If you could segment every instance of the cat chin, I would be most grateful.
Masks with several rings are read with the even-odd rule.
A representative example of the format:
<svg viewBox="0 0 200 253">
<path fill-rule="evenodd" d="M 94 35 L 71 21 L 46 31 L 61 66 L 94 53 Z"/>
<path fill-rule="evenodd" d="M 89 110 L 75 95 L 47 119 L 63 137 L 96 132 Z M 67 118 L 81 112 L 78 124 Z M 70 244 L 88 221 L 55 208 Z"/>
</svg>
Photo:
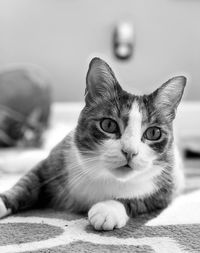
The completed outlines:
<svg viewBox="0 0 200 253">
<path fill-rule="evenodd" d="M 133 169 L 129 166 L 122 166 L 111 170 L 111 174 L 115 176 L 117 179 L 126 180 L 133 174 Z"/>
<path fill-rule="evenodd" d="M 122 182 L 124 182 L 129 180 L 133 178 L 138 175 L 143 173 L 144 169 L 141 170 L 135 169 L 131 167 L 126 165 L 127 166 L 121 166 L 114 169 L 110 170 L 110 172 L 112 175 L 113 176 L 118 180 Z"/>
</svg>

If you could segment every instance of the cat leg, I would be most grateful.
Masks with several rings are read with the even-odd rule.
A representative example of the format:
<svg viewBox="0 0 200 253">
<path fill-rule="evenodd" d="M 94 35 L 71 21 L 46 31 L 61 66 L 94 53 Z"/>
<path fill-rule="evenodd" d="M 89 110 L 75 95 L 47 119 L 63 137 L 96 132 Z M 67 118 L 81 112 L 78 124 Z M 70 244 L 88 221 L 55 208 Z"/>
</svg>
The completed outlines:
<svg viewBox="0 0 200 253">
<path fill-rule="evenodd" d="M 33 207 L 37 202 L 41 191 L 41 178 L 40 174 L 41 170 L 45 167 L 45 161 L 43 161 L 40 163 L 19 180 L 12 188 L 5 192 L 1 193 L 0 194 L 0 218 L 1 218 L 10 214 L 13 213 Z"/>
<path fill-rule="evenodd" d="M 115 228 L 120 228 L 126 225 L 127 222 L 129 218 L 126 212 L 126 210 L 123 204 L 118 201 L 114 200 L 110 200 L 106 201 L 100 202 L 92 206 L 88 213 L 88 218 L 92 226 L 97 230 L 112 230 Z"/>
<path fill-rule="evenodd" d="M 2 218 L 9 215 L 11 213 L 11 209 L 6 208 L 4 201 L 0 198 L 0 218 Z"/>
</svg>

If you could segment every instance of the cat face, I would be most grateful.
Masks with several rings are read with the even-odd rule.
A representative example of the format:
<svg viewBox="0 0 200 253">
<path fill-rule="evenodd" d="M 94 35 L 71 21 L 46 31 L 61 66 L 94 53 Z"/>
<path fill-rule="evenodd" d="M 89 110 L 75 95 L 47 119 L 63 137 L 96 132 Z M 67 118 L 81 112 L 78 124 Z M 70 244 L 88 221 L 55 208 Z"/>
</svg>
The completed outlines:
<svg viewBox="0 0 200 253">
<path fill-rule="evenodd" d="M 173 144 L 173 134 L 172 123 L 175 116 L 176 109 L 181 99 L 186 82 L 186 78 L 181 76 L 172 78 L 155 91 L 149 95 L 137 96 L 129 93 L 123 90 L 116 79 L 112 70 L 105 62 L 98 58 L 94 58 L 90 64 L 87 76 L 87 83 L 85 99 L 86 104 L 81 113 L 76 131 L 75 140 L 84 164 L 84 157 L 86 162 L 85 167 L 89 168 L 89 171 L 97 177 L 101 177 L 105 178 L 114 177 L 120 180 L 128 180 L 132 177 L 136 177 L 148 173 L 158 173 L 159 170 L 166 165 L 173 164 L 173 157 L 174 153 Z"/>
</svg>

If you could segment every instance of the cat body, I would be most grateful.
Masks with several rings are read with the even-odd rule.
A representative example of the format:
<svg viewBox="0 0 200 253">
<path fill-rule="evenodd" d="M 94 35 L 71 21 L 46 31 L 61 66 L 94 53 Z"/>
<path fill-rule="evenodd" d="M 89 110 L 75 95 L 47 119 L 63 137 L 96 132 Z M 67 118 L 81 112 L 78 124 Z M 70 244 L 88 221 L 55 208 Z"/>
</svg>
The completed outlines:
<svg viewBox="0 0 200 253">
<path fill-rule="evenodd" d="M 180 159 L 174 140 L 172 123 L 175 116 L 176 109 L 181 99 L 186 81 L 185 77 L 175 77 L 149 95 L 137 96 L 130 94 L 122 89 L 109 66 L 99 58 L 94 58 L 91 62 L 88 70 L 86 82 L 85 106 L 80 114 L 77 127 L 71 132 L 53 149 L 48 157 L 31 170 L 10 190 L 0 195 L 0 217 L 37 206 L 42 207 L 49 206 L 58 209 L 62 209 L 74 212 L 88 212 L 88 219 L 96 230 L 110 230 L 124 226 L 130 217 L 160 209 L 165 208 L 180 191 L 183 185 L 183 176 Z"/>
</svg>

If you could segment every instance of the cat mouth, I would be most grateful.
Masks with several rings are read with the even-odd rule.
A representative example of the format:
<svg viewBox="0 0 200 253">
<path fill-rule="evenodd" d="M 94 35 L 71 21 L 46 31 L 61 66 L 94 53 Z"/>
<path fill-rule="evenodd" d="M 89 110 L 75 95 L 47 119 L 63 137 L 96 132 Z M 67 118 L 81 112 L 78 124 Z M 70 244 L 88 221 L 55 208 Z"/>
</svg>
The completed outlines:
<svg viewBox="0 0 200 253">
<path fill-rule="evenodd" d="M 112 170 L 112 173 L 117 177 L 123 178 L 128 176 L 126 175 L 128 175 L 133 172 L 133 168 L 128 164 L 121 166 L 116 168 Z"/>
<path fill-rule="evenodd" d="M 128 164 L 125 164 L 127 165 L 124 165 L 121 167 L 118 168 L 131 169 L 133 168 Z"/>
</svg>

